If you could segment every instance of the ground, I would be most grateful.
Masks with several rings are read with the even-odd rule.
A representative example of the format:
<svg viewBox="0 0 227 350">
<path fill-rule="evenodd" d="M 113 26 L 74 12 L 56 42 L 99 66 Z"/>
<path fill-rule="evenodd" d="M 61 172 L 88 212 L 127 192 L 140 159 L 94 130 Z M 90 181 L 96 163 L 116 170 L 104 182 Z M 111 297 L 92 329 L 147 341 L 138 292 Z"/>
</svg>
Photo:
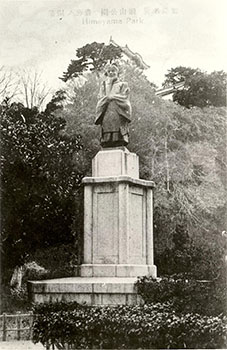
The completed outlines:
<svg viewBox="0 0 227 350">
<path fill-rule="evenodd" d="M 5 342 L 0 342 L 0 349 L 3 350 L 44 350 L 45 348 L 40 343 L 36 344 L 34 344 L 30 341 L 9 341 Z"/>
</svg>

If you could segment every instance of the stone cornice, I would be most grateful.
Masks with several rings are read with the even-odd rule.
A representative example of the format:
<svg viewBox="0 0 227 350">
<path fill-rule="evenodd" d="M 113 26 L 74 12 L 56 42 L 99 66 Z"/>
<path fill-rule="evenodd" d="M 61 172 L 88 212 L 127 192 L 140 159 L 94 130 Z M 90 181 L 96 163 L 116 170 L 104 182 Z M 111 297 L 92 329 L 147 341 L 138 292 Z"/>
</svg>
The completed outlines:
<svg viewBox="0 0 227 350">
<path fill-rule="evenodd" d="M 106 183 L 110 184 L 111 183 L 129 183 L 132 185 L 143 186 L 153 188 L 155 187 L 155 183 L 152 181 L 145 180 L 141 179 L 136 179 L 129 176 L 121 175 L 120 176 L 116 176 L 96 177 L 84 177 L 82 181 L 83 184 L 88 185 L 92 185 Z"/>
</svg>

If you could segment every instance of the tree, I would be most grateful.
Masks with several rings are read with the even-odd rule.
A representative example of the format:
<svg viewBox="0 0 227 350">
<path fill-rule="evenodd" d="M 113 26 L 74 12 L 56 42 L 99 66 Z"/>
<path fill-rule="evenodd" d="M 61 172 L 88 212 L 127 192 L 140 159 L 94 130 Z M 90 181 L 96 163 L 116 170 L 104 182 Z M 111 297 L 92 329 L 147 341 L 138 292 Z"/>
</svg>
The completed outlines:
<svg viewBox="0 0 227 350">
<path fill-rule="evenodd" d="M 227 74 L 222 71 L 215 71 L 209 74 L 198 69 L 191 69 L 193 68 L 178 66 L 180 67 L 173 68 L 165 75 L 166 79 L 163 84 L 163 86 L 172 85 L 183 81 L 185 82 L 183 90 L 177 90 L 173 95 L 173 101 L 177 102 L 182 105 L 188 108 L 195 106 L 202 107 L 213 106 L 218 107 L 222 106 L 226 106 L 226 84 Z"/>
<path fill-rule="evenodd" d="M 19 83 L 13 71 L 5 68 L 3 65 L 1 68 L 0 66 L 0 103 L 2 103 L 6 98 L 9 102 L 11 100 L 17 95 L 18 91 L 17 92 Z"/>
<path fill-rule="evenodd" d="M 55 115 L 59 116 L 63 116 L 66 121 L 65 131 L 70 137 L 79 131 L 81 136 L 81 141 L 84 147 L 79 150 L 75 159 L 75 165 L 79 173 L 87 175 L 91 174 L 91 162 L 92 158 L 99 149 L 100 148 L 99 139 L 99 129 L 94 125 L 95 115 L 95 110 L 97 99 L 98 90 L 99 90 L 97 78 L 94 73 L 90 73 L 86 81 L 83 85 L 72 88 L 66 88 L 67 101 L 62 110 L 56 110 Z"/>
<path fill-rule="evenodd" d="M 31 108 L 36 107 L 40 110 L 44 109 L 45 102 L 46 102 L 51 92 L 51 90 L 47 83 L 43 80 L 42 73 L 35 70 L 30 69 L 16 70 L 11 70 L 1 67 L 0 70 L 0 103 L 2 103 L 5 99 L 8 103 L 17 102 L 24 104 L 27 108 Z"/>
<path fill-rule="evenodd" d="M 63 107 L 63 104 L 66 99 L 66 91 L 62 89 L 58 90 L 53 94 L 53 95 L 50 102 L 47 105 L 45 111 L 48 114 L 60 109 L 60 111 Z"/>
<path fill-rule="evenodd" d="M 93 42 L 92 44 L 87 44 L 81 48 L 77 49 L 76 52 L 77 59 L 71 61 L 68 67 L 66 72 L 63 73 L 63 77 L 59 78 L 65 82 L 72 78 L 77 77 L 85 72 L 90 71 L 95 71 L 98 75 L 98 73 L 104 66 L 108 61 L 108 60 L 112 61 L 114 59 L 121 58 L 122 52 L 120 48 L 116 47 L 111 44 L 110 45 L 106 45 L 102 43 Z"/>
<path fill-rule="evenodd" d="M 29 70 L 25 69 L 23 70 L 18 72 L 19 92 L 19 101 L 25 105 L 28 108 L 32 109 L 33 107 L 37 107 L 39 110 L 43 108 L 44 105 L 46 100 L 50 94 L 51 90 L 48 86 L 47 82 L 44 82 L 42 77 L 42 73 L 35 70 Z"/>
<path fill-rule="evenodd" d="M 28 255 L 38 248 L 70 242 L 74 239 L 71 227 L 74 217 L 74 194 L 80 184 L 81 177 L 74 168 L 73 161 L 81 147 L 80 137 L 76 132 L 72 138 L 64 133 L 65 120 L 52 114 L 38 112 L 37 108 L 29 109 L 18 103 L 2 106 L 1 119 L 1 146 L 2 150 L 1 157 L 2 207 L 2 230 L 3 258 L 4 266 L 13 266 L 22 264 Z"/>
</svg>

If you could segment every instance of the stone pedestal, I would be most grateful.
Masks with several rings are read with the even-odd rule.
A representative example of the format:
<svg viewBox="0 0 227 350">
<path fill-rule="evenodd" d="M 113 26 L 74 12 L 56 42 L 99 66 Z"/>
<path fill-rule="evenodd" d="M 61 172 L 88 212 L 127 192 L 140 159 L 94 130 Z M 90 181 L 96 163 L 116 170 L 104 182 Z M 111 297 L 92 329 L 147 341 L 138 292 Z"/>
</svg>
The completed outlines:
<svg viewBox="0 0 227 350">
<path fill-rule="evenodd" d="M 153 261 L 153 205 L 152 194 L 153 182 L 136 179 L 126 176 L 121 175 L 114 177 L 99 177 L 83 178 L 85 190 L 84 242 L 84 263 L 81 267 L 81 276 L 110 277 L 134 277 L 144 275 L 149 275 L 156 276 L 156 268 Z"/>
<path fill-rule="evenodd" d="M 128 151 L 125 147 L 103 149 L 94 158 L 92 164 L 92 177 L 83 178 L 84 190 L 84 260 L 80 268 L 80 277 L 44 281 L 30 282 L 29 288 L 32 300 L 38 302 L 62 300 L 86 302 L 90 305 L 102 305 L 135 304 L 141 303 L 141 299 L 137 294 L 135 283 L 138 276 L 150 275 L 155 278 L 157 274 L 153 256 L 153 182 L 139 179 L 139 163 L 137 155 Z"/>
</svg>

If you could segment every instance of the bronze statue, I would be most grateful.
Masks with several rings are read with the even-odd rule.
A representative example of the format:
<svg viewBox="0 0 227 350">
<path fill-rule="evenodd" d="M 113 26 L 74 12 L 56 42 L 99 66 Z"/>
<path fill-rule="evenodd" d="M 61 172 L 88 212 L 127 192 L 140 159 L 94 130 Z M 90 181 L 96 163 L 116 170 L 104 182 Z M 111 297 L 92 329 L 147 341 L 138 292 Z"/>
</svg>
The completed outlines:
<svg viewBox="0 0 227 350">
<path fill-rule="evenodd" d="M 129 134 L 128 129 L 128 125 L 131 120 L 131 105 L 129 101 L 129 88 L 127 82 L 121 82 L 118 77 L 119 73 L 118 67 L 114 64 L 107 64 L 105 67 L 105 74 L 106 78 L 101 82 L 100 89 L 96 111 L 97 116 L 95 122 L 96 125 L 101 125 L 101 143 L 102 147 L 109 147 L 126 146 L 128 143 Z"/>
</svg>

